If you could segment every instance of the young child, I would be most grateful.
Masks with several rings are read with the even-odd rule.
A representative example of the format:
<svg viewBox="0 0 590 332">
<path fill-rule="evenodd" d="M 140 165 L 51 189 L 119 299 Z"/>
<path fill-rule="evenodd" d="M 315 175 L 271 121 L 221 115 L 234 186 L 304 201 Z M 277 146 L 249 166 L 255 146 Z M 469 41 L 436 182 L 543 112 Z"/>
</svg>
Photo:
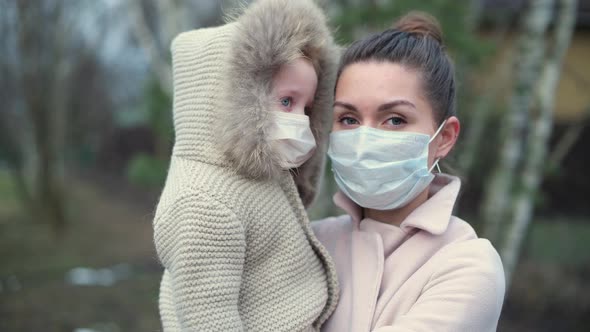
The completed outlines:
<svg viewBox="0 0 590 332">
<path fill-rule="evenodd" d="M 154 236 L 158 255 L 165 268 L 160 290 L 160 313 L 164 331 L 317 331 L 334 309 L 337 299 L 337 280 L 332 261 L 311 231 L 305 208 L 313 201 L 324 164 L 325 145 L 329 128 L 338 51 L 326 26 L 326 18 L 312 0 L 258 0 L 234 21 L 220 27 L 201 29 L 180 34 L 172 43 L 174 86 L 174 118 L 176 139 L 168 176 L 154 219 Z"/>
<path fill-rule="evenodd" d="M 283 113 L 274 114 L 274 125 L 268 134 L 270 140 L 275 143 L 278 154 L 281 158 L 280 164 L 285 170 L 298 167 L 310 158 L 315 150 L 316 142 L 310 128 L 309 117 L 305 114 L 312 108 L 318 81 L 317 72 L 310 60 L 301 57 L 281 66 L 272 81 L 271 97 L 277 104 L 275 109 Z"/>
</svg>

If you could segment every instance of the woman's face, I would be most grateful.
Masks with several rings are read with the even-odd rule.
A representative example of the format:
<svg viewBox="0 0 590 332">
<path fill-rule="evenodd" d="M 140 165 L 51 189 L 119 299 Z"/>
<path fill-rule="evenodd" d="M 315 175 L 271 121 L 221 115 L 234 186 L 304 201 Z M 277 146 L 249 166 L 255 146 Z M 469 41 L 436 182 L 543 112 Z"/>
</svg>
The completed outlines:
<svg viewBox="0 0 590 332">
<path fill-rule="evenodd" d="M 335 94 L 333 131 L 352 129 L 362 126 L 366 126 L 384 130 L 407 131 L 422 133 L 432 135 L 436 129 L 432 108 L 423 96 L 419 75 L 415 71 L 409 70 L 397 64 L 382 62 L 364 62 L 350 65 L 344 69 L 339 79 Z"/>
<path fill-rule="evenodd" d="M 344 69 L 337 83 L 335 94 L 333 131 L 348 130 L 363 126 L 392 131 L 403 131 L 420 133 L 432 136 L 438 128 L 432 108 L 425 96 L 422 87 L 420 75 L 415 71 L 394 63 L 384 62 L 361 62 L 349 65 Z M 429 154 L 429 165 L 436 158 L 442 158 L 448 153 L 454 144 L 459 131 L 459 123 L 456 117 L 450 117 L 444 127 L 430 145 Z"/>
</svg>

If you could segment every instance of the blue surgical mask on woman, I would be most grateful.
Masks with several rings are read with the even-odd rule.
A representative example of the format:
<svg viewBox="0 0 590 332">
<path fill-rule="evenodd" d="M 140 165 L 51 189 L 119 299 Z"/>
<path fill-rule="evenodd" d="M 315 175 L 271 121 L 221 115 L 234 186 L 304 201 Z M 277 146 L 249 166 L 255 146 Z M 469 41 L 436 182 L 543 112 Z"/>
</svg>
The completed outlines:
<svg viewBox="0 0 590 332">
<path fill-rule="evenodd" d="M 381 130 L 370 127 L 362 126 L 354 129 L 332 132 L 330 136 L 330 144 L 328 154 L 332 162 L 332 169 L 337 183 L 341 191 L 360 206 L 378 210 L 387 210 L 399 208 L 407 204 L 425 190 L 434 178 L 431 169 L 438 164 L 438 159 L 429 169 L 428 164 L 428 145 L 438 134 L 445 125 L 444 121 L 433 136 L 419 133 Z"/>
</svg>

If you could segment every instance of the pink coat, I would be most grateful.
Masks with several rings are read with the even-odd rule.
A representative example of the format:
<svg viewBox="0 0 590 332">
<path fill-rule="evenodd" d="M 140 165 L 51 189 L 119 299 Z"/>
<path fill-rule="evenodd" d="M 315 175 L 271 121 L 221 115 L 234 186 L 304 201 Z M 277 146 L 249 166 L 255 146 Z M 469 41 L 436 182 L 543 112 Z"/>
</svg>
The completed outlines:
<svg viewBox="0 0 590 332">
<path fill-rule="evenodd" d="M 334 198 L 335 203 L 349 214 L 325 219 L 312 224 L 316 235 L 331 254 L 335 262 L 341 289 L 340 301 L 334 313 L 323 327 L 322 331 L 346 332 L 451 331 L 495 331 L 502 306 L 505 290 L 504 272 L 499 256 L 488 240 L 478 238 L 471 226 L 451 214 L 460 188 L 460 179 L 438 173 L 431 186 L 430 198 L 407 217 L 399 227 L 379 222 L 366 218 L 361 221 L 361 208 L 341 193 L 337 193 Z"/>
</svg>

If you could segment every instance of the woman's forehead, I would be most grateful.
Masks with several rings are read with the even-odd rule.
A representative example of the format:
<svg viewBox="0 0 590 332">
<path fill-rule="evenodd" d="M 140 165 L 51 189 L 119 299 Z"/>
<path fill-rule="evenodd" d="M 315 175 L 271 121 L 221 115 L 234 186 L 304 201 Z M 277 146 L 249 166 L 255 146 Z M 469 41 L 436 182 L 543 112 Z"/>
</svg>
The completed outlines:
<svg viewBox="0 0 590 332">
<path fill-rule="evenodd" d="M 416 105 L 416 108 L 424 108 L 426 101 L 423 97 L 420 75 L 416 71 L 406 68 L 399 64 L 383 62 L 362 62 L 349 65 L 342 72 L 337 83 L 335 99 L 337 101 L 349 103 L 361 108 L 376 108 L 384 103 L 388 103 L 397 100 L 403 100 Z"/>
</svg>

